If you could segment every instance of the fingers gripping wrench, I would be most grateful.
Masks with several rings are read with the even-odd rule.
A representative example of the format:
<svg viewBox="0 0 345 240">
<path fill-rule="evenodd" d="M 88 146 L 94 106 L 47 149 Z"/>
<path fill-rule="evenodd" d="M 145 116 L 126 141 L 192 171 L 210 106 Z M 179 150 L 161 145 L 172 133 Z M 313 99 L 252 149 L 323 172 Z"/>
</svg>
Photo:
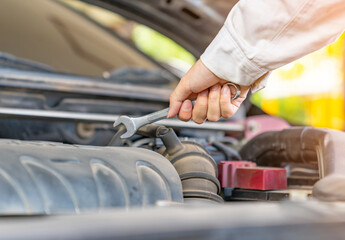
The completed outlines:
<svg viewBox="0 0 345 240">
<path fill-rule="evenodd" d="M 123 138 L 128 138 L 132 136 L 136 133 L 138 129 L 145 125 L 158 121 L 162 119 L 166 118 L 169 108 L 165 108 L 165 109 L 140 117 L 135 117 L 137 118 L 126 116 L 120 116 L 115 122 L 113 126 L 116 127 L 122 124 L 126 127 L 126 132 L 120 137 Z M 235 96 L 231 99 L 233 100 L 237 99 L 240 96 L 241 92 L 237 86 L 235 84 L 231 83 L 227 83 L 226 85 L 230 85 L 235 87 L 236 91 L 236 92 Z"/>
</svg>

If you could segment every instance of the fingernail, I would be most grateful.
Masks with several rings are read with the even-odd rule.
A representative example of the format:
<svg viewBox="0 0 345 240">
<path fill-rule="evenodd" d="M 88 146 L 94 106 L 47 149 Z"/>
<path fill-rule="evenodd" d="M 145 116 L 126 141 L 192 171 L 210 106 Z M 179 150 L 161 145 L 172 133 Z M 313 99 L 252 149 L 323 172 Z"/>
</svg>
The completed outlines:
<svg viewBox="0 0 345 240">
<path fill-rule="evenodd" d="M 225 95 L 229 95 L 230 94 L 229 87 L 225 86 L 224 85 L 221 91 L 221 94 Z"/>
<path fill-rule="evenodd" d="M 182 110 L 185 111 L 190 111 L 192 108 L 192 104 L 190 100 L 186 100 L 183 104 L 182 106 Z"/>
<path fill-rule="evenodd" d="M 202 92 L 199 94 L 202 96 L 208 96 L 208 91 L 207 90 Z"/>
<path fill-rule="evenodd" d="M 215 85 L 210 89 L 213 91 L 215 91 L 219 89 L 219 85 Z"/>
</svg>

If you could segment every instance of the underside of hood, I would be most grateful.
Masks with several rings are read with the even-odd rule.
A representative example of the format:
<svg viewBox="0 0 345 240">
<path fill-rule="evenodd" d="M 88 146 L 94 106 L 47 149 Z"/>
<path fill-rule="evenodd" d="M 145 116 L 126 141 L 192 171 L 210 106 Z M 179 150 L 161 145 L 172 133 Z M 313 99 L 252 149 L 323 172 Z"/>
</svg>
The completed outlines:
<svg viewBox="0 0 345 240">
<path fill-rule="evenodd" d="M 236 4 L 237 0 L 219 0 L 217 1 L 207 0 L 124 0 L 82 0 L 84 1 L 123 15 L 125 17 L 148 26 L 156 30 L 172 39 L 181 45 L 198 58 L 204 50 L 218 32 L 231 8 Z"/>
</svg>

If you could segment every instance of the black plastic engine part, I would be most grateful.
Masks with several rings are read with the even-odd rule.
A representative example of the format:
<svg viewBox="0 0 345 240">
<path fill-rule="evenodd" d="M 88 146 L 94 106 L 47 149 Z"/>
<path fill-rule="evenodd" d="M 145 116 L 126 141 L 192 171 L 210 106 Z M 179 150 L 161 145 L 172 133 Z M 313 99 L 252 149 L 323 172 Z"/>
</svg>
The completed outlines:
<svg viewBox="0 0 345 240">
<path fill-rule="evenodd" d="M 241 157 L 239 153 L 234 149 L 229 147 L 223 143 L 219 141 L 215 141 L 211 143 L 215 148 L 222 152 L 226 158 L 225 160 L 230 160 L 228 161 L 235 160 L 241 160 Z"/>
<path fill-rule="evenodd" d="M 313 196 L 323 200 L 336 201 L 345 201 L 345 150 L 344 146 L 345 142 L 345 133 L 340 131 L 325 129 L 321 129 L 309 127 L 295 127 L 279 131 L 267 132 L 259 135 L 250 140 L 241 150 L 240 153 L 243 159 L 254 161 L 261 165 L 280 166 L 281 163 L 292 162 L 307 164 L 318 165 L 320 180 L 314 185 L 313 192 Z"/>
<path fill-rule="evenodd" d="M 203 147 L 193 142 L 181 142 L 176 135 L 173 129 L 161 126 L 156 129 L 157 137 L 160 137 L 163 142 L 165 147 L 162 147 L 159 151 L 164 156 L 169 159 L 177 171 L 182 181 L 183 193 L 184 198 L 195 198 L 212 200 L 218 202 L 223 202 L 223 199 L 218 195 L 220 192 L 220 184 L 217 178 L 217 166 L 215 162 Z"/>
<path fill-rule="evenodd" d="M 226 201 L 277 201 L 288 200 L 290 195 L 288 192 L 280 191 L 263 191 L 259 190 L 241 189 L 228 188 L 224 188 L 223 190 L 224 198 Z"/>
<path fill-rule="evenodd" d="M 29 71 L 22 71 L 14 69 L 1 68 L 1 52 L 0 54 L 0 85 L 2 85 L 0 92 L 0 107 L 11 110 L 20 108 L 47 111 L 68 112 L 98 114 L 137 115 L 143 115 L 161 109 L 166 106 L 167 98 L 163 97 L 170 94 L 170 90 L 162 87 L 163 94 L 158 94 L 157 98 L 153 101 L 144 98 L 136 98 L 136 96 L 143 95 L 155 95 L 157 88 L 145 87 L 147 93 L 140 94 L 143 90 L 139 79 L 137 84 L 131 88 L 123 84 L 119 84 L 114 81 L 110 81 L 105 82 L 104 79 L 97 79 L 54 73 L 45 74 Z M 106 146 L 115 132 L 112 129 L 112 125 L 93 121 L 88 122 L 90 128 L 84 132 L 83 125 L 85 124 L 76 120 L 48 120 L 33 114 L 31 119 L 21 119 L 7 116 L 0 121 L 0 138 L 16 139 L 21 140 L 36 140 L 62 142 L 72 144 Z M 110 96 L 105 93 L 108 88 L 112 88 Z M 123 94 L 124 88 L 129 89 L 125 97 Z M 102 92 L 92 93 L 92 92 L 101 88 Z M 130 69 L 128 69 L 128 75 L 132 75 Z M 125 71 L 123 70 L 121 76 L 124 76 Z M 46 82 L 42 81 L 36 79 L 45 79 Z M 91 82 L 93 86 L 88 86 Z M 105 84 L 107 86 L 100 87 Z M 115 93 L 119 90 L 119 94 Z"/>
<path fill-rule="evenodd" d="M 119 137 L 127 131 L 125 126 L 122 123 L 117 129 L 116 133 L 114 135 L 108 144 L 108 146 L 122 146 L 123 144 L 123 139 L 122 139 Z"/>
<path fill-rule="evenodd" d="M 114 130 L 111 130 L 112 126 L 109 124 L 108 130 L 106 127 L 98 129 L 93 129 L 92 127 L 96 124 L 90 124 L 91 128 L 88 129 L 84 129 L 87 124 L 80 122 L 47 121 L 43 120 L 16 119 L 1 119 L 0 124 L 0 138 L 7 139 L 13 139 L 35 141 L 49 141 L 62 142 L 72 144 L 103 146 L 107 145 L 114 134 Z"/>
<path fill-rule="evenodd" d="M 138 84 L 142 86 L 159 86 L 166 87 L 175 83 L 176 83 L 176 78 L 172 74 L 165 70 L 149 70 L 141 68 L 135 68 L 124 68 L 116 69 L 108 73 L 110 75 L 105 78 L 109 81 L 117 83 L 126 84 L 133 84 L 137 85 Z"/>
<path fill-rule="evenodd" d="M 165 200 L 179 202 L 183 201 L 181 181 L 176 171 L 169 161 L 160 155 L 152 151 L 136 148 L 76 146 L 45 142 L 31 142 L 0 140 L 0 214 L 4 215 L 11 214 L 41 214 L 97 211 L 117 207 L 128 208 L 136 206 L 146 206 L 153 205 L 160 200 Z"/>
</svg>

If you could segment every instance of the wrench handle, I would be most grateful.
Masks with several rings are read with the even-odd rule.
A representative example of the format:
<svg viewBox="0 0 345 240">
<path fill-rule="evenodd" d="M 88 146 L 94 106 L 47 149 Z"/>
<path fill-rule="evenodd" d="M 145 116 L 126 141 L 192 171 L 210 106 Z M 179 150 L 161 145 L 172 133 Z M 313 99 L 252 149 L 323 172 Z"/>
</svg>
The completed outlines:
<svg viewBox="0 0 345 240">
<path fill-rule="evenodd" d="M 151 113 L 151 114 L 146 115 L 146 118 L 149 123 L 152 123 L 165 118 L 167 117 L 167 115 L 169 108 L 165 108 L 165 109 Z"/>
<path fill-rule="evenodd" d="M 146 119 L 147 123 L 152 123 L 158 121 L 162 119 L 164 119 L 168 116 L 167 115 L 169 108 L 165 108 L 165 109 L 160 110 L 152 113 L 145 116 L 145 121 Z M 192 101 L 193 106 L 195 105 L 195 101 Z"/>
</svg>

